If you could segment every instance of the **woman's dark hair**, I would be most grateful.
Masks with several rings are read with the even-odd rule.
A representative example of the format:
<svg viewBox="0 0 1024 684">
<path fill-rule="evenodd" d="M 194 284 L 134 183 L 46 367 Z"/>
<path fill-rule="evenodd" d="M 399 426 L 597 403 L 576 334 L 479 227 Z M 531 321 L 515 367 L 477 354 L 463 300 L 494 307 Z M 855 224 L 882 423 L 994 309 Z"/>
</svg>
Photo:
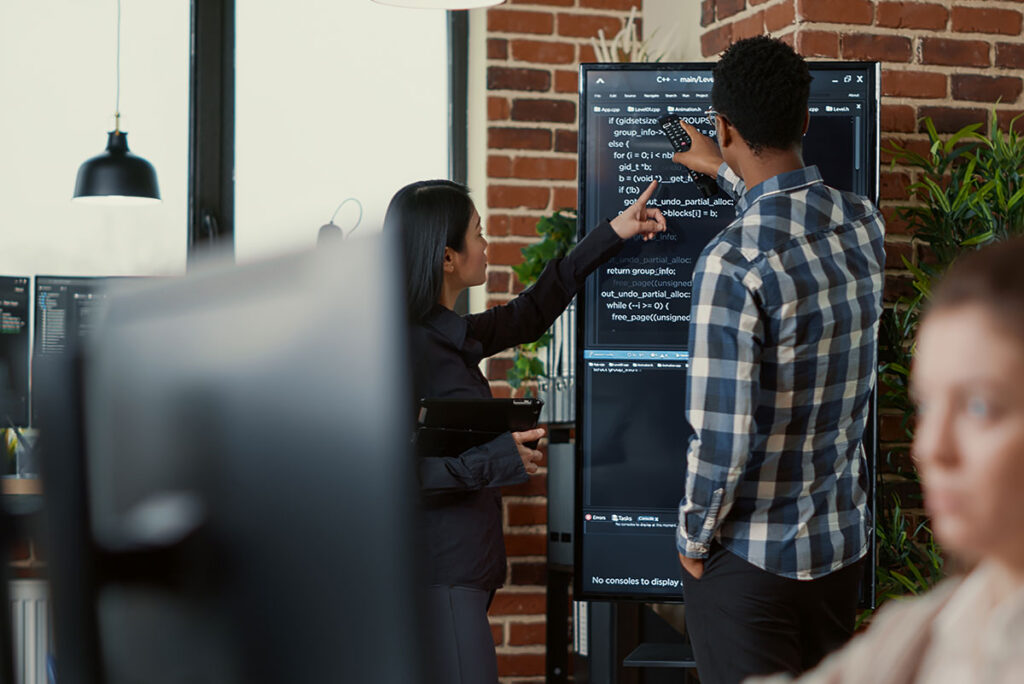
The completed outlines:
<svg viewBox="0 0 1024 684">
<path fill-rule="evenodd" d="M 439 301 L 442 292 L 444 248 L 449 247 L 458 252 L 464 250 L 466 233 L 474 208 L 467 186 L 447 180 L 427 180 L 409 184 L 398 191 L 390 201 L 384 220 L 384 232 L 398 235 L 402 249 L 409 320 L 415 323 L 421 322 Z"/>
<path fill-rule="evenodd" d="M 733 124 L 753 152 L 758 154 L 765 148 L 786 150 L 801 143 L 807 108 L 811 78 L 806 62 L 787 43 L 765 36 L 758 36 L 737 42 L 728 48 L 714 68 L 711 98 L 715 110 Z"/>
<path fill-rule="evenodd" d="M 978 305 L 990 312 L 998 325 L 1017 336 L 1024 344 L 1024 237 L 1018 237 L 1006 241 L 993 244 L 959 258 L 948 271 L 934 291 L 927 313 L 928 315 L 969 305 Z"/>
</svg>

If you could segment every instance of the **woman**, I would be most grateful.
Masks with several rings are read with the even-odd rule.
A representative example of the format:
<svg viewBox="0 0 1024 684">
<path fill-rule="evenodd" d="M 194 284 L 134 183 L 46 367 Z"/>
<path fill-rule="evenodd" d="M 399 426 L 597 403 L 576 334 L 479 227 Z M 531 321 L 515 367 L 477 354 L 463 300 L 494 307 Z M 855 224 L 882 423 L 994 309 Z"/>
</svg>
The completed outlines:
<svg viewBox="0 0 1024 684">
<path fill-rule="evenodd" d="M 924 597 L 893 603 L 881 611 L 867 632 L 799 681 L 805 683 L 1005 683 L 1022 681 L 1024 666 L 1024 506 L 1024 240 L 1017 239 L 976 252 L 956 263 L 937 290 L 919 331 L 910 391 L 918 411 L 913 454 L 918 464 L 933 529 L 943 548 L 973 568 L 965 577 L 946 580 Z"/>
<path fill-rule="evenodd" d="M 480 360 L 518 344 L 534 341 L 548 329 L 583 284 L 587 275 L 619 250 L 624 241 L 640 234 L 645 240 L 666 228 L 661 211 L 645 207 L 657 184 L 653 182 L 633 205 L 613 220 L 593 229 L 567 257 L 550 262 L 534 284 L 511 302 L 478 314 L 460 316 L 453 311 L 456 300 L 465 288 L 486 282 L 486 241 L 479 216 L 464 186 L 448 181 L 436 180 L 414 183 L 401 189 L 392 199 L 385 218 L 385 230 L 397 235 L 403 247 L 415 393 L 416 398 L 490 398 L 489 384 L 479 369 Z M 419 532 L 428 560 L 423 576 L 427 586 L 432 681 L 448 684 L 497 682 L 496 658 L 486 612 L 495 590 L 503 584 L 506 570 L 501 514 L 500 487 L 524 482 L 536 469 L 542 453 L 526 445 L 544 436 L 541 429 L 506 434 L 461 454 L 419 459 L 419 477 L 425 501 Z"/>
</svg>

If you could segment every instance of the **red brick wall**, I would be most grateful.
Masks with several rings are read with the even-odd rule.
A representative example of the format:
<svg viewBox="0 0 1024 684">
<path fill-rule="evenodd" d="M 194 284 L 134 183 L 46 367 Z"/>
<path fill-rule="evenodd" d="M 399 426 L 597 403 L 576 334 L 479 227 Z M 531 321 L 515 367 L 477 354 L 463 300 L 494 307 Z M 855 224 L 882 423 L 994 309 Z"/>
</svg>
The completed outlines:
<svg viewBox="0 0 1024 684">
<path fill-rule="evenodd" d="M 507 300 L 522 289 L 509 267 L 522 261 L 520 249 L 536 239 L 535 225 L 539 217 L 556 209 L 576 206 L 577 128 L 577 70 L 579 62 L 595 60 L 589 40 L 602 28 L 609 39 L 619 31 L 632 6 L 640 10 L 641 0 L 511 0 L 487 12 L 487 225 L 489 272 L 487 287 L 488 306 Z M 510 564 L 505 587 L 498 593 L 490 612 L 503 682 L 543 682 L 545 630 L 546 474 L 543 470 L 527 484 L 505 491 L 505 535 Z M 504 380 L 511 361 L 508 354 L 488 361 L 486 370 L 496 396 L 508 396 L 510 389 Z"/>
<path fill-rule="evenodd" d="M 1024 9 L 1023 0 L 925 0 L 900 2 L 883 0 L 702 0 L 702 52 L 711 60 L 734 41 L 750 36 L 768 34 L 784 39 L 808 58 L 882 61 L 882 148 L 894 140 L 927 152 L 927 137 L 917 119 L 931 116 L 940 133 L 954 131 L 967 124 L 986 121 L 988 111 L 995 105 L 1001 128 L 1024 109 L 1022 94 L 1024 67 L 1024 42 L 1021 37 Z M 921 255 L 895 214 L 895 206 L 905 203 L 907 186 L 916 181 L 916 173 L 905 167 L 890 168 L 890 158 L 883 153 L 880 195 L 887 220 L 887 275 L 885 300 L 889 303 L 910 291 L 910 273 L 903 269 L 901 256 L 916 261 Z M 884 442 L 903 439 L 898 415 L 882 415 L 881 438 Z M 1016 125 L 1024 131 L 1024 119 Z"/>
<path fill-rule="evenodd" d="M 808 58 L 882 61 L 882 147 L 893 141 L 922 145 L 927 138 L 917 119 L 931 116 L 940 132 L 951 132 L 970 122 L 984 121 L 989 108 L 997 106 L 1001 127 L 1022 110 L 1022 75 L 1024 71 L 1024 43 L 1021 39 L 1024 4 L 1021 0 L 981 2 L 977 0 L 929 0 L 902 2 L 878 0 L 702 0 L 702 51 L 711 59 L 737 39 L 768 33 L 786 40 Z M 905 187 L 915 179 L 911 171 L 899 167 L 890 171 L 884 154 L 881 193 L 883 209 L 905 198 Z M 899 266 L 901 255 L 916 256 L 898 221 L 889 221 L 890 267 Z M 886 295 L 891 299 L 906 290 L 905 273 L 892 267 Z"/>
<path fill-rule="evenodd" d="M 877 60 L 883 62 L 882 146 L 893 140 L 919 145 L 926 138 L 917 123 L 918 117 L 932 116 L 941 132 L 981 119 L 998 98 L 1002 125 L 1024 107 L 1021 96 L 1024 67 L 1024 43 L 1021 39 L 1023 0 L 927 0 L 899 2 L 880 0 L 701 0 L 701 49 L 710 60 L 736 39 L 765 33 L 781 37 L 809 58 Z M 488 304 L 505 301 L 521 289 L 509 267 L 521 260 L 520 249 L 534 239 L 537 217 L 559 208 L 576 206 L 577 64 L 594 59 L 588 40 L 601 27 L 610 38 L 640 0 L 512 0 L 487 12 L 487 204 L 490 271 L 487 287 Z M 545 474 L 540 474 L 523 486 L 505 492 L 505 528 L 510 561 L 506 586 L 498 595 L 490 612 L 504 681 L 542 681 L 544 652 Z M 916 260 L 916 248 L 891 209 L 914 177 L 908 168 L 891 170 L 883 157 L 882 204 L 889 218 L 887 300 L 907 290 L 908 274 L 899 268 L 901 254 Z M 507 396 L 510 390 L 504 380 L 510 361 L 507 355 L 490 360 L 486 369 L 496 396 Z M 896 427 L 883 419 L 883 438 Z"/>
</svg>

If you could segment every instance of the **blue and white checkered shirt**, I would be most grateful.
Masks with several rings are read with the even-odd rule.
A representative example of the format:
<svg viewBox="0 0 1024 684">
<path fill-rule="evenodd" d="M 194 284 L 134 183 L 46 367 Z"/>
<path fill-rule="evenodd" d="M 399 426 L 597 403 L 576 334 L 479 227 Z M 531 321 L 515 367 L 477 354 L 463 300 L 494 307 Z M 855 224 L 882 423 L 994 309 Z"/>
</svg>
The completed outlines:
<svg viewBox="0 0 1024 684">
<path fill-rule="evenodd" d="M 870 538 L 866 462 L 862 443 L 876 371 L 876 349 L 883 283 L 884 223 L 878 210 L 868 199 L 825 186 L 815 166 L 774 176 L 747 192 L 740 178 L 724 164 L 719 169 L 718 184 L 736 199 L 737 219 L 708 244 L 695 266 L 689 339 L 690 363 L 687 388 L 687 417 L 695 432 L 688 449 L 685 495 L 680 504 L 677 549 L 688 558 L 705 558 L 713 538 L 729 551 L 774 574 L 803 580 L 821 577 L 855 562 L 867 552 Z"/>
</svg>

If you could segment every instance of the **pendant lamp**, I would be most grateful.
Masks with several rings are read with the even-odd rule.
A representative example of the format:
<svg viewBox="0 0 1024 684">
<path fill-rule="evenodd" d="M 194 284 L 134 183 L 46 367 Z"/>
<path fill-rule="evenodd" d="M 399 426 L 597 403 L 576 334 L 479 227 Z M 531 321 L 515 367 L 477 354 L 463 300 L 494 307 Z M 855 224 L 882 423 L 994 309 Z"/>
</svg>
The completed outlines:
<svg viewBox="0 0 1024 684">
<path fill-rule="evenodd" d="M 430 9 L 439 9 L 460 10 L 487 7 L 501 4 L 506 0 L 373 0 L 379 4 L 413 8 Z"/>
<path fill-rule="evenodd" d="M 155 169 L 148 161 L 130 152 L 124 131 L 119 126 L 121 0 L 117 0 L 117 51 L 116 74 L 115 129 L 109 132 L 106 151 L 85 161 L 79 168 L 73 198 L 77 202 L 85 202 L 109 204 L 148 204 L 160 201 L 160 196 Z"/>
</svg>

